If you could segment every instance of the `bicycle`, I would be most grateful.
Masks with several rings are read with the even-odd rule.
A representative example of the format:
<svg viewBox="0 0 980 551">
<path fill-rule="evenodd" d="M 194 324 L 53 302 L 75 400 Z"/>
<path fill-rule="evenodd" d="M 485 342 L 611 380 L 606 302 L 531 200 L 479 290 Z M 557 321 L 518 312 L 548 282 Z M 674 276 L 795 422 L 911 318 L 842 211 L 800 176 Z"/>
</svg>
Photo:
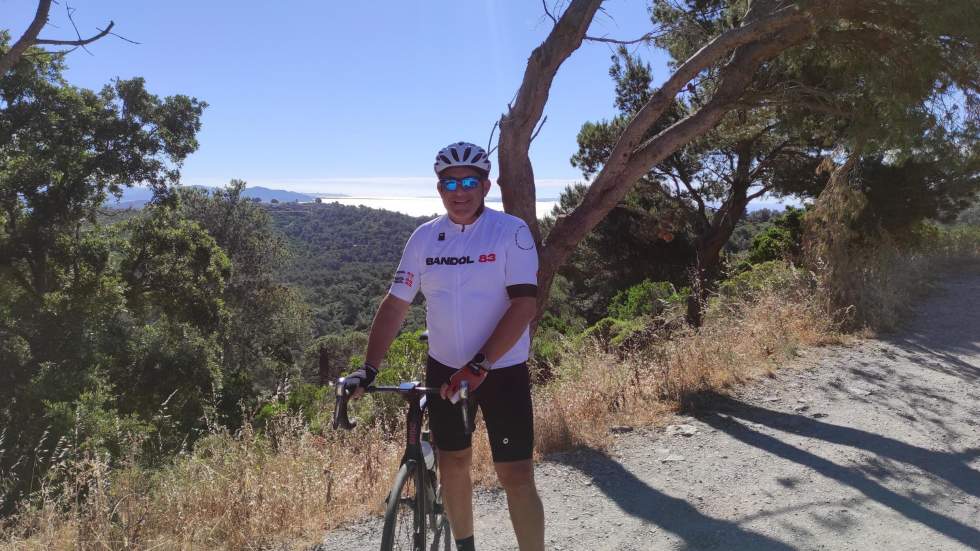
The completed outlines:
<svg viewBox="0 0 980 551">
<path fill-rule="evenodd" d="M 406 447 L 402 457 L 400 467 L 387 498 L 382 536 L 381 551 L 409 550 L 414 551 L 438 551 L 441 539 L 444 551 L 451 551 L 452 545 L 451 531 L 443 507 L 434 451 L 429 441 L 429 433 L 421 428 L 428 397 L 440 394 L 438 388 L 420 386 L 418 382 L 403 382 L 396 386 L 373 386 L 366 388 L 366 392 L 394 392 L 402 395 L 408 403 L 406 422 Z M 356 425 L 349 420 L 347 409 L 350 391 L 344 384 L 344 377 L 335 382 L 335 408 L 332 427 L 350 430 Z M 465 430 L 472 433 L 468 410 L 469 392 L 468 385 L 463 381 L 459 395 L 461 409 Z M 431 528 L 431 545 L 427 548 L 427 523 Z"/>
</svg>

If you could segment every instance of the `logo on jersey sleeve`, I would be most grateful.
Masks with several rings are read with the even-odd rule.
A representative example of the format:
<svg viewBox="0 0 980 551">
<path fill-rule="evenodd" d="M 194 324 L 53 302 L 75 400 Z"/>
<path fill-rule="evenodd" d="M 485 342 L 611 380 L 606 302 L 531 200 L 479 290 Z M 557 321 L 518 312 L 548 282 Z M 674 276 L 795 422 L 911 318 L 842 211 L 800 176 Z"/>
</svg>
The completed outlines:
<svg viewBox="0 0 980 551">
<path fill-rule="evenodd" d="M 522 250 L 532 250 L 535 246 L 533 236 L 526 225 L 522 225 L 515 231 L 515 244 Z"/>
<path fill-rule="evenodd" d="M 411 288 L 414 284 L 414 273 L 407 271 L 400 271 L 396 271 L 393 281 L 393 284 L 403 284 Z"/>
<path fill-rule="evenodd" d="M 480 263 L 491 263 L 496 261 L 496 254 L 494 253 L 480 254 L 475 261 L 470 255 L 455 257 L 427 257 L 425 260 L 426 265 L 448 265 L 453 266 Z"/>
</svg>

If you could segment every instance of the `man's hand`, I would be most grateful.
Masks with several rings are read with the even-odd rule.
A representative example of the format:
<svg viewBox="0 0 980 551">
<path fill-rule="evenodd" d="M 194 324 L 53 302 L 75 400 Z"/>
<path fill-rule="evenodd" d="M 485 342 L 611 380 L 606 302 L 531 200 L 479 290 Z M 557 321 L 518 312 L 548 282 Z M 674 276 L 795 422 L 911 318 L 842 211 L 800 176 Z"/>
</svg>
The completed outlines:
<svg viewBox="0 0 980 551">
<path fill-rule="evenodd" d="M 351 400 L 358 400 L 364 393 L 364 389 L 368 387 L 374 380 L 379 371 L 371 365 L 366 363 L 361 368 L 351 373 L 344 378 L 344 385 L 348 392 L 352 392 Z"/>
<path fill-rule="evenodd" d="M 456 396 L 459 391 L 460 383 L 467 380 L 471 394 L 487 377 L 489 371 L 483 370 L 473 370 L 467 365 L 460 369 L 452 375 L 448 383 L 441 386 L 440 393 L 443 399 L 451 400 Z"/>
</svg>

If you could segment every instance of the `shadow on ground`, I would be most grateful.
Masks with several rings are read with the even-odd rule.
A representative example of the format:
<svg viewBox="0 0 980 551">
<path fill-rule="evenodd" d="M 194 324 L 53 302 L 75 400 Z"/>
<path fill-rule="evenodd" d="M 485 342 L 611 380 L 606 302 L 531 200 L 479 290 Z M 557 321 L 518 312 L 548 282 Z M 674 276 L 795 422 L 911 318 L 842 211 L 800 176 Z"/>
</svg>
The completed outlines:
<svg viewBox="0 0 980 551">
<path fill-rule="evenodd" d="M 749 549 L 763 551 L 789 551 L 796 548 L 764 535 L 744 529 L 736 523 L 711 517 L 702 513 L 685 500 L 669 496 L 646 484 L 618 462 L 601 452 L 591 449 L 584 449 L 572 454 L 565 454 L 549 459 L 576 469 L 593 479 L 593 484 L 628 514 L 654 524 L 684 540 L 686 549 L 697 550 L 728 549 Z"/>
<path fill-rule="evenodd" d="M 912 466 L 942 479 L 949 484 L 975 497 L 980 497 L 980 473 L 970 468 L 966 463 L 980 456 L 980 449 L 973 448 L 960 453 L 946 453 L 914 446 L 898 440 L 862 430 L 826 423 L 802 415 L 785 413 L 749 404 L 730 397 L 712 393 L 700 396 L 700 403 L 711 403 L 711 410 L 703 410 L 694 414 L 703 422 L 741 442 L 811 469 L 824 476 L 851 487 L 873 500 L 892 509 L 907 518 L 930 528 L 974 549 L 980 549 L 980 530 L 926 508 L 919 501 L 895 492 L 867 475 L 874 472 L 876 478 L 888 478 L 889 466 L 876 461 L 873 469 L 865 471 L 843 466 L 787 443 L 777 437 L 754 430 L 746 422 L 765 426 L 787 433 L 863 450 L 877 458 L 886 458 Z"/>
</svg>

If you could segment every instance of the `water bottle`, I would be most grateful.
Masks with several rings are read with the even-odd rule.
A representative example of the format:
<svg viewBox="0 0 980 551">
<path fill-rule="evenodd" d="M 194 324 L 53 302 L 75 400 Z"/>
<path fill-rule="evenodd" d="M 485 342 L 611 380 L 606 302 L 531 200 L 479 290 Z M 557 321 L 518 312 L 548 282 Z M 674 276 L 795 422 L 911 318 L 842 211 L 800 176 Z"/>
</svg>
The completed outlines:
<svg viewBox="0 0 980 551">
<path fill-rule="evenodd" d="M 430 471 L 434 469 L 435 462 L 435 458 L 434 451 L 430 443 L 425 441 L 420 442 L 422 454 L 424 458 L 426 469 Z"/>
</svg>

